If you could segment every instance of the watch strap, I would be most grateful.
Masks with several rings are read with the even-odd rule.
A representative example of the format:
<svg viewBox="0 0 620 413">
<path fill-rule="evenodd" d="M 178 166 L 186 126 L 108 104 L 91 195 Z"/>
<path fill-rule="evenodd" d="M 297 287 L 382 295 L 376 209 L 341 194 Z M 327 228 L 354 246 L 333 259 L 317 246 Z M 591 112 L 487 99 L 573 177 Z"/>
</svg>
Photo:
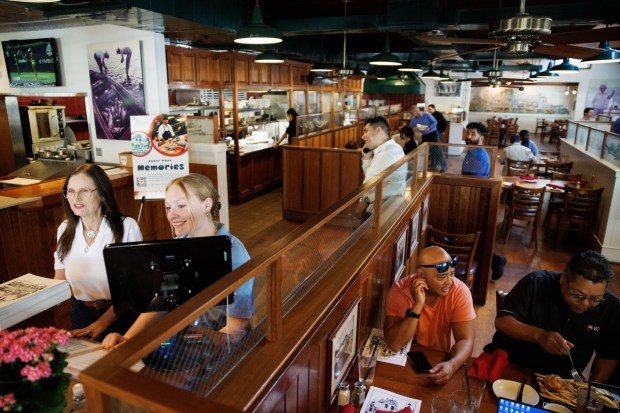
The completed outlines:
<svg viewBox="0 0 620 413">
<path fill-rule="evenodd" d="M 405 315 L 406 317 L 418 319 L 420 318 L 420 314 L 414 312 L 412 308 L 407 308 Z"/>
</svg>

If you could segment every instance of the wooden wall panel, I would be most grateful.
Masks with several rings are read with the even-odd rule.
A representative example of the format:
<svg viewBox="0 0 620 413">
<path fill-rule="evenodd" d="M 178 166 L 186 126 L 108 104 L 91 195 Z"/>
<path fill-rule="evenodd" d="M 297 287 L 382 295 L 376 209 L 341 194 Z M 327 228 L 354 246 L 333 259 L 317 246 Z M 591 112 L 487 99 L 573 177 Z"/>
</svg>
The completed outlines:
<svg viewBox="0 0 620 413">
<path fill-rule="evenodd" d="M 321 152 L 321 168 L 320 177 L 321 181 L 320 190 L 320 208 L 323 210 L 341 199 L 340 183 L 340 179 L 334 179 L 341 175 L 341 154 L 338 152 L 333 152 Z"/>
<path fill-rule="evenodd" d="M 321 153 L 318 151 L 309 151 L 304 153 L 303 158 L 303 206 L 306 210 L 319 212 L 321 210 L 320 199 L 318 195 L 320 191 L 321 180 L 316 178 L 321 174 Z"/>
<path fill-rule="evenodd" d="M 284 209 L 297 210 L 301 209 L 303 205 L 302 189 L 303 187 L 302 179 L 303 173 L 303 152 L 298 150 L 289 150 L 287 148 L 283 150 L 283 164 L 286 171 L 283 182 L 283 189 Z"/>
<path fill-rule="evenodd" d="M 341 192 L 341 198 L 345 196 L 362 184 L 364 178 L 363 171 L 361 167 L 361 155 L 357 152 L 353 151 L 342 155 L 341 160 L 341 172 L 339 176 Z"/>
</svg>

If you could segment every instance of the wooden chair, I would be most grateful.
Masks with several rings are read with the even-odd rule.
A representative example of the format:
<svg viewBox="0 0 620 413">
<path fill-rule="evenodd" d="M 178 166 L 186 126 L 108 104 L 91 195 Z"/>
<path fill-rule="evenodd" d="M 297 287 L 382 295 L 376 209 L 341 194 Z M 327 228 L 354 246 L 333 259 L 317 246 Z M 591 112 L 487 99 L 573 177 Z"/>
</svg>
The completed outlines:
<svg viewBox="0 0 620 413">
<path fill-rule="evenodd" d="M 588 189 L 576 188 L 569 185 L 565 185 L 564 202 L 563 211 L 558 223 L 558 229 L 556 241 L 556 246 L 558 245 L 566 231 L 573 230 L 585 233 L 586 238 L 596 222 L 600 201 L 604 188 L 592 189 Z"/>
<path fill-rule="evenodd" d="M 532 173 L 532 168 L 533 162 L 532 160 L 526 161 L 517 161 L 509 159 L 506 159 L 506 176 L 523 176 Z M 535 176 L 538 175 L 536 171 Z"/>
<path fill-rule="evenodd" d="M 543 129 L 542 129 L 540 133 L 541 140 L 544 144 L 544 140 L 546 136 L 550 136 L 552 128 L 552 127 L 551 123 L 547 122 L 546 121 Z"/>
<path fill-rule="evenodd" d="M 555 162 L 545 162 L 546 178 L 551 179 L 554 172 L 564 173 L 565 174 L 569 174 L 573 166 L 573 162 L 567 162 L 563 163 Z"/>
<path fill-rule="evenodd" d="M 549 200 L 547 205 L 547 209 L 543 223 L 543 226 L 548 229 L 550 228 L 551 221 L 554 215 L 558 215 L 558 220 L 560 215 L 561 215 L 564 204 L 564 199 L 563 194 L 557 193 L 550 193 Z M 554 171 L 552 175 L 552 180 L 557 181 L 567 181 L 571 179 L 581 179 L 583 174 L 571 174 L 559 172 Z"/>
<path fill-rule="evenodd" d="M 545 127 L 546 121 L 544 118 L 537 118 L 536 121 L 536 125 L 534 134 L 538 134 L 539 129 L 542 133 L 542 131 Z"/>
<path fill-rule="evenodd" d="M 455 270 L 455 275 L 471 289 L 472 289 L 477 267 L 477 261 L 475 257 L 478 242 L 481 235 L 480 231 L 473 233 L 465 234 L 447 233 L 436 229 L 429 225 L 428 228 L 428 245 L 433 245 L 441 247 L 452 256 L 458 256 L 459 261 Z"/>
<path fill-rule="evenodd" d="M 537 230 L 545 192 L 545 187 L 539 188 L 527 188 L 515 183 L 512 186 L 512 196 L 510 201 L 510 205 L 506 205 L 505 225 L 506 226 L 504 243 L 506 243 L 509 237 L 513 225 L 513 221 L 524 221 L 527 227 L 531 226 L 532 236 L 531 234 L 530 247 L 533 243 L 537 249 Z"/>
</svg>

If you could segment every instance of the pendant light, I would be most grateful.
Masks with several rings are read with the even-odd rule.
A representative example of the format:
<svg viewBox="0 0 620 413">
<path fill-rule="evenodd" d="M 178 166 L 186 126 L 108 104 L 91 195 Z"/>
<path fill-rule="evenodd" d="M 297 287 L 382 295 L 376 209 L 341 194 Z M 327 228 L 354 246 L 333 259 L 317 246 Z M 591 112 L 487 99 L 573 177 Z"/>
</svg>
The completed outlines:
<svg viewBox="0 0 620 413">
<path fill-rule="evenodd" d="M 311 68 L 310 71 L 319 73 L 330 72 L 333 70 L 331 66 L 330 65 L 325 63 L 324 59 L 323 46 L 323 41 L 321 38 L 321 52 L 319 62 L 314 64 Z"/>
<path fill-rule="evenodd" d="M 576 66 L 571 64 L 569 60 L 569 58 L 564 58 L 563 62 L 560 64 L 555 66 L 548 71 L 551 73 L 574 74 L 579 73 L 579 68 Z"/>
<path fill-rule="evenodd" d="M 547 70 L 543 71 L 538 74 L 538 78 L 544 78 L 555 77 L 560 76 L 556 73 L 551 73 L 550 71 L 554 63 L 550 62 L 549 63 Z"/>
<path fill-rule="evenodd" d="M 370 59 L 369 64 L 379 66 L 401 66 L 402 64 L 397 56 L 391 53 L 390 50 L 389 38 L 386 36 L 383 52 L 378 54 L 374 56 Z"/>
<path fill-rule="evenodd" d="M 421 77 L 424 79 L 430 79 L 437 80 L 441 80 L 441 78 L 440 74 L 436 73 L 433 69 L 432 62 L 429 67 L 429 71 L 424 73 Z"/>
<path fill-rule="evenodd" d="M 410 52 L 408 58 L 407 62 L 405 62 L 402 66 L 398 67 L 397 71 L 408 72 L 421 72 L 422 70 L 423 69 L 419 65 L 414 62 L 413 56 L 413 52 Z"/>
<path fill-rule="evenodd" d="M 259 54 L 254 61 L 256 63 L 268 64 L 272 64 L 283 63 L 284 61 L 279 55 L 273 52 L 269 51 L 265 51 L 265 52 Z"/>
<path fill-rule="evenodd" d="M 242 27 L 238 32 L 234 41 L 235 43 L 248 44 L 272 44 L 279 43 L 283 41 L 282 37 L 279 31 L 272 27 L 267 25 L 263 21 L 262 12 L 257 0 L 256 4 L 254 7 L 251 23 L 247 26 Z"/>
<path fill-rule="evenodd" d="M 600 43 L 599 48 L 604 50 L 602 52 L 592 57 L 588 58 L 582 60 L 582 63 L 595 64 L 609 63 L 613 63 L 620 62 L 620 51 L 615 49 L 611 49 L 609 41 L 605 41 Z"/>
</svg>

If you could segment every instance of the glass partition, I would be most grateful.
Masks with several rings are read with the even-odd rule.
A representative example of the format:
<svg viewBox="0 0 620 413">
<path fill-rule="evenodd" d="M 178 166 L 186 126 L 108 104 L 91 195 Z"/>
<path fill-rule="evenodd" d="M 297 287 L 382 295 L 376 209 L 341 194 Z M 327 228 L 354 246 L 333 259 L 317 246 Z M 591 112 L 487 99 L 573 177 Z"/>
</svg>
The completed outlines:
<svg viewBox="0 0 620 413">
<path fill-rule="evenodd" d="M 390 113 L 390 106 L 388 105 L 383 105 L 376 108 L 376 116 L 380 116 L 387 117 Z"/>
<path fill-rule="evenodd" d="M 306 113 L 306 92 L 304 91 L 293 91 L 292 100 L 293 107 L 297 112 L 300 115 L 305 115 Z"/>
<path fill-rule="evenodd" d="M 608 134 L 605 142 L 604 159 L 612 163 L 617 166 L 620 166 L 620 136 L 616 134 Z"/>
<path fill-rule="evenodd" d="M 317 113 L 319 114 L 304 115 L 298 117 L 299 130 L 298 134 L 305 134 L 318 131 L 329 129 L 330 113 Z"/>
<path fill-rule="evenodd" d="M 307 92 L 308 100 L 308 114 L 316 114 L 321 112 L 320 107 L 320 97 L 319 92 L 315 91 L 309 91 Z"/>
<path fill-rule="evenodd" d="M 376 116 L 376 108 L 374 107 L 366 107 L 368 108 L 363 108 L 359 109 L 359 120 L 366 120 Z"/>
<path fill-rule="evenodd" d="M 567 130 L 566 141 L 573 144 L 580 149 L 600 159 L 603 159 L 616 165 L 620 165 L 620 135 L 609 131 L 610 123 L 592 122 L 581 122 L 569 121 Z"/>
<path fill-rule="evenodd" d="M 343 111 L 337 111 L 339 112 L 334 112 L 334 127 L 338 127 L 347 126 L 351 124 L 350 122 L 345 124 L 345 112 Z"/>
<path fill-rule="evenodd" d="M 321 92 L 321 103 L 320 112 L 324 113 L 333 111 L 332 110 L 332 106 L 333 94 L 332 92 Z"/>
<path fill-rule="evenodd" d="M 358 122 L 358 111 L 356 110 L 347 110 L 343 112 L 344 118 L 343 122 L 343 126 L 347 126 Z"/>
</svg>

